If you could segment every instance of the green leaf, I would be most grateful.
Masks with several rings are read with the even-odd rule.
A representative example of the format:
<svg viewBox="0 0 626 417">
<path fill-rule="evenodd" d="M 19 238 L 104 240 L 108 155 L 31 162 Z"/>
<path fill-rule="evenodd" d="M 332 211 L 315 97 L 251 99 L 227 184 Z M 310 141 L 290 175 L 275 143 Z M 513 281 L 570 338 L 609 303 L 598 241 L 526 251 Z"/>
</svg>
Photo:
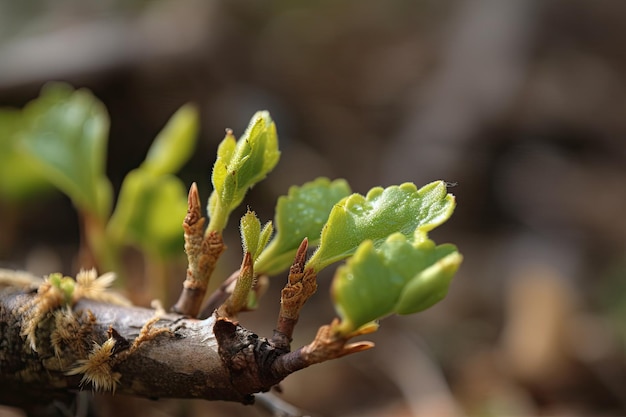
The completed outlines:
<svg viewBox="0 0 626 417">
<path fill-rule="evenodd" d="M 253 260 L 255 261 L 265 248 L 266 247 L 273 232 L 273 225 L 272 221 L 268 221 L 264 226 L 260 234 L 259 238 L 259 242 L 257 246 L 257 250 L 253 254 Z"/>
<path fill-rule="evenodd" d="M 184 244 L 183 240 L 182 225 L 187 209 L 187 199 L 185 186 L 177 177 L 170 175 L 155 176 L 150 172 L 140 168 L 129 173 L 124 180 L 121 188 L 117 206 L 107 226 L 107 234 L 111 239 L 119 244 L 130 243 L 137 245 L 150 254 L 162 256 L 173 256 L 179 254 Z"/>
<path fill-rule="evenodd" d="M 237 142 L 229 131 L 218 149 L 218 157 L 214 165 L 212 180 L 214 190 L 209 200 L 209 213 L 210 221 L 208 231 L 222 231 L 226 224 L 230 214 L 236 207 L 240 205 L 248 189 L 264 178 L 276 165 L 280 155 L 275 125 L 268 112 L 262 111 L 255 114 L 243 136 Z"/>
<path fill-rule="evenodd" d="M 197 108 L 190 103 L 181 107 L 170 119 L 166 125 L 157 136 L 151 146 L 141 167 L 151 172 L 155 175 L 171 174 L 177 172 L 188 161 L 194 150 L 199 128 L 199 116 Z"/>
<path fill-rule="evenodd" d="M 354 256 L 337 269 L 332 285 L 332 295 L 336 309 L 341 319 L 338 329 L 342 334 L 349 334 L 368 323 L 394 313 L 409 314 L 424 310 L 444 298 L 447 293 L 450 281 L 461 263 L 462 257 L 453 245 L 447 244 L 437 246 L 430 240 L 412 244 L 401 232 L 392 235 L 376 248 L 371 240 L 364 241 L 358 248 Z"/>
<path fill-rule="evenodd" d="M 240 225 L 240 229 L 244 252 L 249 252 L 251 255 L 253 263 L 260 253 L 266 246 L 273 229 L 272 222 L 267 222 L 261 230 L 261 223 L 253 211 L 248 210 L 241 220 Z"/>
<path fill-rule="evenodd" d="M 106 151 L 109 122 L 107 113 L 101 102 L 85 89 L 75 90 L 64 84 L 55 83 L 46 85 L 42 90 L 40 97 L 30 102 L 25 108 L 23 113 L 26 129 L 21 133 L 22 140 L 21 144 L 43 175 L 51 182 L 69 196 L 78 208 L 104 218 L 109 213 L 112 197 L 106 190 L 110 190 L 105 174 Z"/>
<path fill-rule="evenodd" d="M 440 258 L 437 263 L 424 270 L 415 276 L 412 280 L 407 283 L 395 308 L 396 314 L 411 314 L 419 312 L 429 308 L 440 301 L 446 296 L 450 282 L 456 273 L 462 261 L 462 256 L 454 250 L 444 257 Z"/>
<path fill-rule="evenodd" d="M 52 189 L 51 185 L 38 170 L 34 162 L 19 148 L 19 131 L 23 124 L 22 114 L 18 109 L 0 109 L 0 198 L 12 201 L 19 201 L 40 195 L 44 192 Z"/>
<path fill-rule="evenodd" d="M 249 251 L 253 258 L 258 248 L 260 234 L 261 232 L 261 225 L 259 219 L 253 211 L 248 210 L 241 219 L 240 224 L 240 229 L 244 253 Z"/>
<path fill-rule="evenodd" d="M 411 183 L 405 183 L 399 186 L 391 186 L 385 189 L 379 187 L 371 189 L 366 196 L 355 194 L 345 198 L 334 206 L 322 231 L 320 245 L 318 249 L 308 261 L 306 266 L 318 271 L 331 264 L 354 254 L 358 246 L 365 240 L 372 240 L 375 248 L 383 243 L 388 236 L 396 232 L 411 238 L 423 239 L 426 233 L 446 221 L 451 215 L 455 206 L 454 196 L 448 193 L 444 181 L 436 181 L 418 189 Z"/>
<path fill-rule="evenodd" d="M 323 226 L 328 219 L 330 211 L 337 202 L 351 193 L 350 187 L 345 180 L 340 179 L 331 182 L 328 178 L 318 178 L 299 187 L 293 186 L 288 190 L 288 195 L 279 197 L 276 208 L 274 223 L 277 229 L 277 233 L 264 251 L 260 255 L 255 267 L 258 272 L 273 275 L 282 271 L 290 266 L 297 249 L 304 238 L 308 238 L 311 246 L 317 244 Z"/>
</svg>

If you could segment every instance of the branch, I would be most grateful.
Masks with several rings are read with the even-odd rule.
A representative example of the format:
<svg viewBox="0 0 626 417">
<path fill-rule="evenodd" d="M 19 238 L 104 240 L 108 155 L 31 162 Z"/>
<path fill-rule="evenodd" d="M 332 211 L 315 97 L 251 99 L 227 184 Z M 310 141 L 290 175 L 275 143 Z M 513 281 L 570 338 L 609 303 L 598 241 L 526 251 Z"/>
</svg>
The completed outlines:
<svg viewBox="0 0 626 417">
<path fill-rule="evenodd" d="M 219 317 L 217 313 L 203 321 L 178 314 L 120 304 L 121 300 L 105 289 L 112 279 L 111 273 L 95 278 L 95 271 L 81 271 L 75 280 L 55 273 L 43 280 L 0 270 L 0 352 L 0 399 L 0 403 L 21 406 L 49 403 L 54 400 L 69 402 L 77 390 L 91 389 L 151 398 L 195 398 L 253 403 L 255 393 L 266 392 L 291 373 L 310 365 L 369 348 L 369 342 L 346 345 L 349 336 L 337 336 L 333 326 L 323 326 L 312 343 L 290 353 L 289 342 L 281 338 L 276 342 L 259 336 L 226 317 Z M 303 287 L 295 313 L 301 308 L 315 286 L 314 280 Z M 285 335 L 290 339 L 297 317 L 296 313 Z M 303 264 L 304 259 L 297 258 L 293 265 Z M 287 286 L 299 283 L 291 280 Z"/>
<path fill-rule="evenodd" d="M 70 309 L 63 308 L 47 313 L 36 327 L 37 352 L 33 351 L 22 334 L 26 324 L 22 308 L 37 296 L 33 293 L 4 291 L 0 296 L 0 339 L 6 342 L 0 346 L 0 385 L 12 389 L 0 391 L 0 402 L 18 405 L 55 399 L 67 399 L 72 391 L 83 389 L 110 389 L 120 393 L 151 398 L 198 398 L 252 403 L 252 393 L 267 391 L 281 380 L 269 375 L 268 360 L 285 352 L 276 350 L 264 339 L 232 323 L 227 324 L 228 331 L 220 333 L 220 320 L 213 317 L 203 320 L 189 319 L 177 314 L 155 315 L 155 310 L 122 306 L 82 299 Z M 247 365 L 244 369 L 233 367 L 237 360 L 245 360 Z M 236 383 L 232 376 L 233 372 L 237 375 Z"/>
</svg>

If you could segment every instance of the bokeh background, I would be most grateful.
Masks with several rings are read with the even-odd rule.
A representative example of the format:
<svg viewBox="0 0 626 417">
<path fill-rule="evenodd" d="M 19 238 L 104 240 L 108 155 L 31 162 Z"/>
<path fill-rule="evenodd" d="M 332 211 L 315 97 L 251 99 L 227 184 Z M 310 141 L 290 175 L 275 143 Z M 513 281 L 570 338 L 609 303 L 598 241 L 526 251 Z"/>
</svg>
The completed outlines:
<svg viewBox="0 0 626 417">
<path fill-rule="evenodd" d="M 453 218 L 432 235 L 437 242 L 453 241 L 466 258 L 445 302 L 415 317 L 388 318 L 371 338 L 378 346 L 373 350 L 309 368 L 287 378 L 279 396 L 313 416 L 626 416 L 626 217 L 626 2 L 606 0 L 350 0 L 307 2 L 234 0 L 50 1 L 0 2 L 0 105 L 20 107 L 37 95 L 45 81 L 59 80 L 90 89 L 107 105 L 111 120 L 107 173 L 118 191 L 124 175 L 142 161 L 152 139 L 179 105 L 196 102 L 203 116 L 200 143 L 181 175 L 186 184 L 197 181 L 205 199 L 210 190 L 210 172 L 216 147 L 228 126 L 240 135 L 256 109 L 269 109 L 278 126 L 283 158 L 274 172 L 250 193 L 246 201 L 263 219 L 271 219 L 274 200 L 290 186 L 321 176 L 347 179 L 356 192 L 407 181 L 423 184 L 437 178 L 456 183 L 457 209 Z M 66 196 L 51 192 L 20 207 L 17 213 L 0 200 L 0 261 L 3 267 L 23 268 L 42 274 L 58 270 L 73 275 L 79 236 L 76 213 Z M 199 401 L 153 401 L 95 396 L 91 415 L 214 416 L 269 416 L 261 407 Z M 320 278 L 320 291 L 305 308 L 294 345 L 306 344 L 334 314 L 327 294 L 330 275 Z M 270 335 L 278 308 L 278 294 L 284 277 L 275 277 L 259 312 L 242 317 L 245 324 L 263 335 Z M 237 231 L 230 238 L 225 269 L 238 267 Z M 0 415 L 21 415 L 19 410 L 0 408 Z"/>
</svg>

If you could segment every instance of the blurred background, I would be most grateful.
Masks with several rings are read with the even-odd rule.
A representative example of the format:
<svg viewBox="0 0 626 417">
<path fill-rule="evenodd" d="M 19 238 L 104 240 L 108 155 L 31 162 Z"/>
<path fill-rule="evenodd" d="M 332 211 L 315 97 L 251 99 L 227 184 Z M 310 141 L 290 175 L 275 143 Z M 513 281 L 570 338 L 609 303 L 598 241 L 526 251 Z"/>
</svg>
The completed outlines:
<svg viewBox="0 0 626 417">
<path fill-rule="evenodd" d="M 347 179 L 356 192 L 408 181 L 421 185 L 436 179 L 459 183 L 452 190 L 459 204 L 452 219 L 431 235 L 438 242 L 455 242 L 466 259 L 445 301 L 415 317 L 389 317 L 372 337 L 376 349 L 300 371 L 283 381 L 281 398 L 314 416 L 626 416 L 626 186 L 626 2 L 606 0 L 350 0 L 307 2 L 231 0 L 41 1 L 0 3 L 0 106 L 21 107 L 36 96 L 46 81 L 59 80 L 90 89 L 106 104 L 111 120 L 107 172 L 117 191 L 125 174 L 141 163 L 154 136 L 178 107 L 187 102 L 197 103 L 203 117 L 198 149 L 180 175 L 187 185 L 197 180 L 204 200 L 210 193 L 210 171 L 217 146 L 228 126 L 240 136 L 255 110 L 269 109 L 278 126 L 282 157 L 277 169 L 248 195 L 246 202 L 264 220 L 272 218 L 275 199 L 291 186 L 322 176 Z M 0 263 L 4 267 L 74 274 L 79 235 L 76 213 L 68 198 L 52 191 L 11 211 L 11 205 L 0 201 Z M 94 415 L 214 416 L 269 416 L 261 407 L 199 401 L 137 400 L 120 396 L 95 396 Z M 293 346 L 309 343 L 317 328 L 335 316 L 327 293 L 331 275 L 320 277 L 319 293 L 305 307 Z M 258 313 L 242 316 L 243 323 L 263 336 L 271 334 L 284 277 L 275 277 Z M 240 253 L 234 226 L 224 269 L 236 269 Z M 22 415 L 16 409 L 0 408 L 0 415 Z"/>
</svg>

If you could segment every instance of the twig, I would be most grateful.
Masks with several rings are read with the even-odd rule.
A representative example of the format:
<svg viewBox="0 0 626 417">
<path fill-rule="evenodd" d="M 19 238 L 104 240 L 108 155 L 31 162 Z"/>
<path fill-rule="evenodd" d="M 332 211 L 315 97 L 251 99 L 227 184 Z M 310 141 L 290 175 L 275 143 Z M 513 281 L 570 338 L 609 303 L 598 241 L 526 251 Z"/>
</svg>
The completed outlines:
<svg viewBox="0 0 626 417">
<path fill-rule="evenodd" d="M 367 341 L 348 344 L 349 340 L 354 337 L 370 333 L 376 330 L 377 326 L 365 326 L 354 333 L 349 335 L 341 335 L 334 330 L 338 324 L 338 319 L 335 319 L 331 324 L 320 327 L 314 340 L 309 344 L 295 351 L 279 356 L 272 364 L 272 372 L 278 377 L 282 375 L 287 375 L 312 365 L 370 349 L 375 345 L 371 342 Z"/>
<path fill-rule="evenodd" d="M 304 270 L 309 239 L 305 238 L 300 245 L 296 253 L 293 264 L 290 268 L 287 282 L 281 293 L 281 305 L 277 324 L 271 341 L 276 346 L 288 350 L 292 339 L 293 332 L 299 318 L 300 311 L 305 302 L 314 294 L 317 288 L 316 279 L 316 274 L 313 269 Z"/>
<path fill-rule="evenodd" d="M 208 285 L 209 280 L 215 268 L 217 261 L 225 248 L 221 233 L 215 232 L 210 232 L 205 235 L 204 227 L 206 220 L 201 213 L 201 205 L 197 186 L 194 182 L 190 189 L 188 199 L 188 211 L 183 223 L 185 242 L 185 249 L 188 260 L 188 267 L 182 291 L 178 301 L 172 308 L 174 312 L 192 317 L 197 316 Z"/>
</svg>

